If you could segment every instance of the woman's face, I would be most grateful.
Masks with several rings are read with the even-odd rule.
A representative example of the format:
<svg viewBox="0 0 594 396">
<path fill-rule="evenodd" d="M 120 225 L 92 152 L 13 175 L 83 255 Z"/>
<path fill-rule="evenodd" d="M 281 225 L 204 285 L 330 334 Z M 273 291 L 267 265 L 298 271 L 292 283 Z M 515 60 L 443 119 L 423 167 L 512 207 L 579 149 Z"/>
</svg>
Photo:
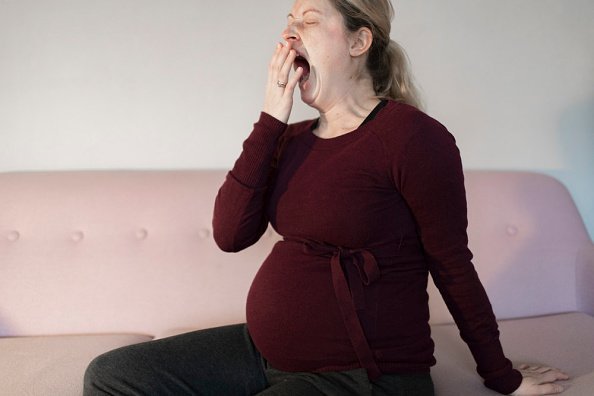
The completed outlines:
<svg viewBox="0 0 594 396">
<path fill-rule="evenodd" d="M 304 68 L 304 74 L 299 84 L 302 99 L 305 103 L 322 111 L 340 98 L 341 90 L 347 85 L 349 78 L 352 74 L 349 51 L 349 42 L 342 16 L 333 6 L 329 0 L 297 0 L 288 16 L 287 27 L 283 33 L 283 38 L 288 42 L 292 42 L 292 48 L 297 51 L 298 56 L 294 64 L 295 69 L 300 66 Z"/>
</svg>

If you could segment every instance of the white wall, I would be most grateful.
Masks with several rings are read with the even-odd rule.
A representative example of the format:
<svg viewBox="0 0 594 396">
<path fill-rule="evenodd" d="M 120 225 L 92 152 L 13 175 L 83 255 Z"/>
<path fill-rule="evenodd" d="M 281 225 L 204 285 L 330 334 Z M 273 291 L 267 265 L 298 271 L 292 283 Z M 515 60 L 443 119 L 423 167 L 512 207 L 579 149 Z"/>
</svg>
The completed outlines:
<svg viewBox="0 0 594 396">
<path fill-rule="evenodd" d="M 228 1 L 187 0 L 0 0 L 0 171 L 42 169 L 153 168 L 230 168 L 260 109 L 267 63 L 292 4 L 291 0 Z M 594 236 L 594 44 L 594 0 L 397 0 L 393 36 L 407 48 L 429 112 L 444 123 L 456 137 L 467 168 L 540 170 L 558 177 L 570 188 L 590 231 Z M 300 103 L 293 112 L 293 121 L 315 114 Z"/>
</svg>

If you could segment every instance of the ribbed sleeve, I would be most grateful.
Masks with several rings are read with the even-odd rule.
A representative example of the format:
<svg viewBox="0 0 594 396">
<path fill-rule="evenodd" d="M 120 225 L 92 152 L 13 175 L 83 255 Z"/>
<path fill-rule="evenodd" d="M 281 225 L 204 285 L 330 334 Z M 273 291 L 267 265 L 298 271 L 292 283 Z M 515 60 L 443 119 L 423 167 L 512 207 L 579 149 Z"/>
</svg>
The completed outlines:
<svg viewBox="0 0 594 396">
<path fill-rule="evenodd" d="M 248 187 L 255 188 L 266 187 L 271 170 L 270 167 L 277 148 L 278 140 L 288 125 L 265 113 L 262 112 L 258 121 L 254 124 L 254 128 L 248 138 L 243 142 L 243 150 L 236 161 L 231 173 L 238 181 Z"/>
<path fill-rule="evenodd" d="M 233 168 L 228 174 L 216 197 L 213 218 L 213 236 L 218 246 L 225 251 L 234 252 L 242 250 L 256 242 L 266 230 L 268 223 L 266 215 L 266 197 L 273 170 L 272 164 L 279 140 L 288 125 L 265 113 L 261 113 L 259 120 L 255 124 L 253 130 L 249 136 L 244 142 L 242 151 Z"/>
<path fill-rule="evenodd" d="M 519 386 L 522 379 L 521 374 L 513 368 L 511 363 L 505 356 L 500 342 L 497 322 L 487 295 L 471 261 L 473 256 L 468 247 L 466 198 L 461 158 L 453 137 L 442 125 L 428 117 L 419 117 L 408 126 L 413 130 L 412 136 L 405 145 L 403 153 L 394 170 L 402 194 L 410 208 L 418 227 L 432 277 L 452 315 L 477 364 L 477 371 L 484 379 L 487 387 L 504 394 L 512 393 Z"/>
</svg>

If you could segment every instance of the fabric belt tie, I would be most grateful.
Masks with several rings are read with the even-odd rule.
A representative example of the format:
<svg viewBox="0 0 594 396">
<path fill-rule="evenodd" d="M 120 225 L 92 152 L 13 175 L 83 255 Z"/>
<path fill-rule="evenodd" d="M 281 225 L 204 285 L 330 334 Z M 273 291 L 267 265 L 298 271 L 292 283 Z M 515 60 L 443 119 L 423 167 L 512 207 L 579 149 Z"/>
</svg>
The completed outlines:
<svg viewBox="0 0 594 396">
<path fill-rule="evenodd" d="M 285 241 L 301 243 L 305 254 L 329 257 L 334 290 L 345 326 L 356 355 L 361 366 L 367 370 L 368 377 L 372 380 L 379 378 L 382 374 L 374 358 L 358 316 L 357 311 L 365 308 L 365 300 L 364 287 L 374 283 L 380 276 L 380 271 L 376 259 L 369 251 L 362 249 L 348 249 L 310 240 L 302 239 L 285 238 Z"/>
</svg>

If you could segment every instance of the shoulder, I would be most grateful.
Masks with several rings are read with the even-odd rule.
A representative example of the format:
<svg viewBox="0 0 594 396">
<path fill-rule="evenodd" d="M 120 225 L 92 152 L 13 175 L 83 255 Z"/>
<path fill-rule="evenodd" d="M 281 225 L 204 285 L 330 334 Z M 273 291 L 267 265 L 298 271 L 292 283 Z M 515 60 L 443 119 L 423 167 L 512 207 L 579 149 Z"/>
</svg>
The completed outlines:
<svg viewBox="0 0 594 396">
<path fill-rule="evenodd" d="M 460 160 L 460 154 L 454 137 L 443 124 L 415 107 L 392 101 L 385 109 L 386 111 L 378 127 L 373 129 L 377 137 L 382 143 L 386 160 L 395 172 L 399 172 L 403 169 L 411 166 L 414 168 L 420 165 L 427 167 L 434 163 L 437 167 L 447 164 L 457 164 Z"/>
<path fill-rule="evenodd" d="M 390 101 L 385 108 L 378 120 L 377 128 L 374 128 L 374 133 L 383 141 L 390 146 L 395 144 L 398 147 L 402 147 L 412 140 L 421 139 L 421 140 L 446 139 L 453 139 L 453 136 L 442 123 L 415 107 L 402 103 Z"/>
</svg>

